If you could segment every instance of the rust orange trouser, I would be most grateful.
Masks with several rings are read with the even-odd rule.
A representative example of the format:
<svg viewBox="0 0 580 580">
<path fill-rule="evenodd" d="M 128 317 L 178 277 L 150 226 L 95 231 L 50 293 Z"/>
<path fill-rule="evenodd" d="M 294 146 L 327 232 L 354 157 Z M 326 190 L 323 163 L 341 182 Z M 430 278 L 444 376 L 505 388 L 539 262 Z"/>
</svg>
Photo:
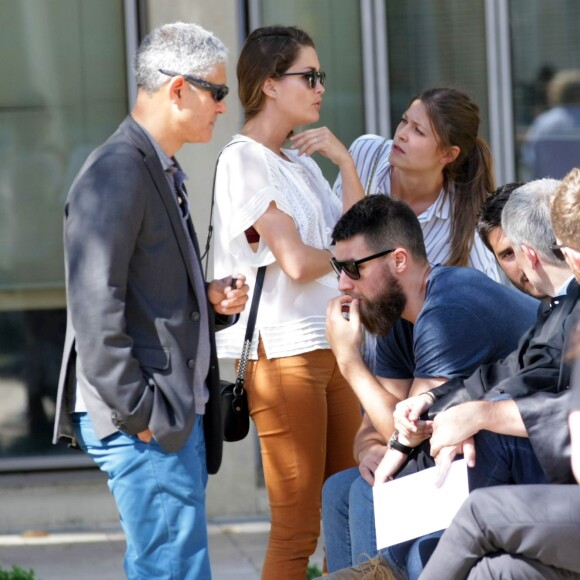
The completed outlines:
<svg viewBox="0 0 580 580">
<path fill-rule="evenodd" d="M 271 530 L 262 575 L 263 580 L 304 580 L 309 558 L 316 548 L 320 527 L 321 491 L 323 483 L 330 475 L 355 465 L 353 454 L 353 441 L 361 422 L 361 408 L 357 398 L 339 370 L 331 349 L 318 350 L 294 356 L 268 360 L 260 340 L 258 361 L 249 361 L 246 379 L 251 416 L 256 425 L 260 442 L 265 480 L 268 492 L 271 515 Z"/>
</svg>

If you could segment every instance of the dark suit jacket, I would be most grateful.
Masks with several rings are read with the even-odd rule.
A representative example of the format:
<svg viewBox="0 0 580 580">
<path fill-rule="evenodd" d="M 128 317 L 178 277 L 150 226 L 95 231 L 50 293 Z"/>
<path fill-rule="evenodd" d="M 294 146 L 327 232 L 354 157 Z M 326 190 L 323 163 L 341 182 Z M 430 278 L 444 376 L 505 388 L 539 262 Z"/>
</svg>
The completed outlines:
<svg viewBox="0 0 580 580">
<path fill-rule="evenodd" d="M 562 389 L 556 392 L 541 392 L 525 398 L 516 400 L 519 411 L 525 424 L 532 447 L 550 483 L 576 483 L 571 470 L 571 442 L 568 424 L 568 416 L 571 409 L 580 409 L 580 360 L 577 354 L 580 336 L 580 309 L 575 309 L 566 322 L 567 333 L 564 353 L 568 382 Z"/>
<path fill-rule="evenodd" d="M 570 439 L 567 420 L 571 370 L 573 361 L 568 355 L 576 339 L 576 328 L 580 319 L 580 286 L 574 281 L 569 285 L 567 294 L 549 315 L 540 314 L 537 322 L 521 339 L 517 350 L 504 360 L 481 367 L 467 379 L 450 381 L 432 391 L 438 399 L 429 412 L 430 417 L 454 404 L 468 400 L 506 398 L 514 398 L 527 429 L 530 442 L 549 480 L 555 483 L 565 483 L 574 481 L 570 469 Z"/>
<path fill-rule="evenodd" d="M 223 325 L 230 320 L 214 319 L 214 312 L 205 295 L 196 296 L 192 263 L 199 258 L 186 237 L 178 206 L 153 146 L 139 125 L 128 117 L 108 141 L 91 154 L 72 186 L 67 199 L 64 230 L 67 291 L 68 326 L 58 391 L 55 441 L 63 437 L 74 440 L 69 417 L 70 390 L 75 388 L 75 367 L 77 354 L 90 386 L 81 392 L 97 435 L 101 439 L 119 430 L 132 435 L 151 427 L 157 441 L 168 452 L 179 450 L 191 433 L 195 418 L 193 378 L 200 328 L 199 303 L 207 301 L 210 317 L 211 362 L 207 383 L 211 394 L 204 419 L 208 472 L 216 473 L 221 463 L 222 441 L 218 367 L 214 341 L 214 323 Z"/>
</svg>

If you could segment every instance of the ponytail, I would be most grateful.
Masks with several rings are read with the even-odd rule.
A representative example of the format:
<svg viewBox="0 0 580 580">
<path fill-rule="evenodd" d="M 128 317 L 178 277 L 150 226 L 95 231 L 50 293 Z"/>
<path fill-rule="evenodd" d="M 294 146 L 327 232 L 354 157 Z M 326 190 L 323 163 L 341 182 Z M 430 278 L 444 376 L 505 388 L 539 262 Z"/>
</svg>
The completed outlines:
<svg viewBox="0 0 580 580">
<path fill-rule="evenodd" d="M 418 99 L 423 103 L 442 149 L 454 146 L 458 147 L 460 152 L 456 159 L 445 167 L 443 172 L 446 191 L 454 191 L 454 200 L 450 236 L 451 254 L 445 265 L 454 266 L 466 266 L 473 246 L 478 212 L 489 194 L 495 189 L 491 153 L 487 144 L 478 135 L 480 120 L 478 105 L 466 94 L 453 88 L 431 88 L 413 98 L 412 101 Z"/>
<path fill-rule="evenodd" d="M 473 246 L 478 213 L 490 193 L 496 189 L 493 176 L 493 164 L 491 152 L 486 142 L 478 136 L 474 146 L 461 165 L 454 173 L 454 179 L 447 185 L 453 188 L 455 198 L 453 207 L 450 237 L 451 247 L 451 254 L 445 265 L 451 266 L 466 266 Z"/>
</svg>

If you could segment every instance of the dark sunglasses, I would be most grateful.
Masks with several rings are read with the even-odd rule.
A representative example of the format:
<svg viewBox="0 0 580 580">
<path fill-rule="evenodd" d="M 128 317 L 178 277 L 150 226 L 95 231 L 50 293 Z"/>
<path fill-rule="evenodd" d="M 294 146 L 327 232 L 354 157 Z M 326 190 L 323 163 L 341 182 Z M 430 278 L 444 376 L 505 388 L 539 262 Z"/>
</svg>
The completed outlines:
<svg viewBox="0 0 580 580">
<path fill-rule="evenodd" d="M 189 83 L 203 90 L 210 92 L 214 101 L 219 102 L 223 100 L 229 93 L 229 88 L 227 85 L 215 84 L 205 80 L 192 77 L 188 75 L 166 71 L 162 69 L 158 69 L 160 73 L 172 77 L 181 76 Z"/>
<path fill-rule="evenodd" d="M 372 260 L 386 255 L 396 250 L 393 248 L 372 255 L 358 260 L 337 261 L 334 257 L 330 260 L 332 266 L 338 277 L 339 277 L 343 271 L 348 277 L 354 280 L 360 279 L 359 265 Z"/>
<path fill-rule="evenodd" d="M 324 86 L 326 78 L 326 73 L 321 71 L 308 71 L 306 72 L 292 72 L 282 73 L 277 76 L 301 76 L 306 79 L 310 88 L 314 89 L 319 81 L 322 86 Z"/>
</svg>

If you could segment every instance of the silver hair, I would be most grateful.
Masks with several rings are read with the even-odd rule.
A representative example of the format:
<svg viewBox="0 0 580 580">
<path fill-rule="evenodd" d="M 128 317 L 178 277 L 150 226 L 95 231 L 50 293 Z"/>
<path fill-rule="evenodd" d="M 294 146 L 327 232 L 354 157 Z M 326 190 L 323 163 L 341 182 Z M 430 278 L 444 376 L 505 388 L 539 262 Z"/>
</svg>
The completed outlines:
<svg viewBox="0 0 580 580">
<path fill-rule="evenodd" d="M 506 235 L 515 247 L 519 248 L 523 243 L 535 249 L 546 262 L 556 265 L 563 266 L 563 262 L 554 255 L 550 248 L 555 238 L 552 227 L 550 215 L 551 203 L 557 188 L 561 185 L 561 181 L 547 178 L 530 181 L 514 190 L 504 207 L 501 218 L 501 225 Z"/>
<path fill-rule="evenodd" d="M 176 22 L 163 25 L 155 29 L 147 35 L 138 48 L 135 59 L 135 69 L 137 86 L 151 93 L 156 91 L 168 80 L 167 76 L 158 71 L 162 69 L 180 74 L 185 74 L 202 77 L 213 70 L 217 65 L 225 63 L 227 59 L 227 50 L 224 44 L 214 35 L 197 24 L 191 23 Z"/>
</svg>

